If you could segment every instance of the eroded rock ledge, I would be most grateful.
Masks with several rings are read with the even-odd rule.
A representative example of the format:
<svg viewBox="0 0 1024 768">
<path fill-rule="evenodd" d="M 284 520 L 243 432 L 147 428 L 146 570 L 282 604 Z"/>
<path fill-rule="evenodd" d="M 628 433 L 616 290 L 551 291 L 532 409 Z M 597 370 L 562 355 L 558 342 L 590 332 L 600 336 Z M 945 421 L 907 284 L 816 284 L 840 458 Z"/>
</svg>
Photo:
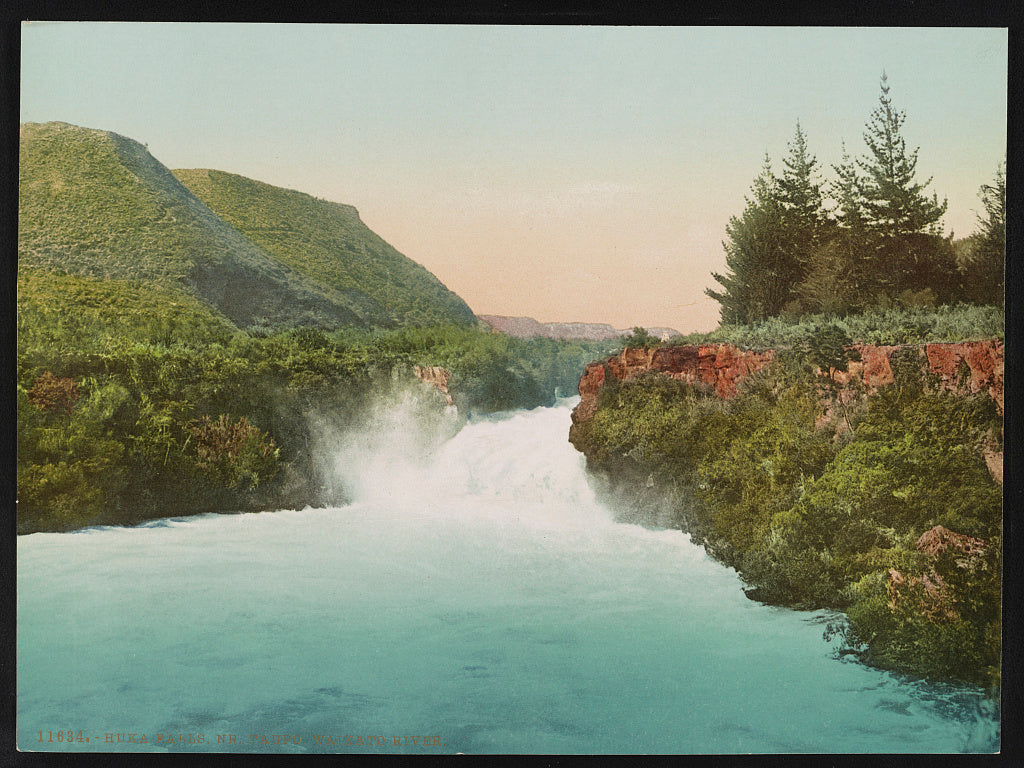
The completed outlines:
<svg viewBox="0 0 1024 768">
<path fill-rule="evenodd" d="M 688 383 L 707 385 L 725 400 L 735 396 L 739 383 L 746 377 L 771 363 L 775 356 L 775 350 L 751 351 L 727 344 L 665 346 L 651 349 L 625 348 L 617 355 L 587 365 L 579 383 L 580 402 L 573 413 L 570 441 L 579 433 L 579 427 L 593 417 L 597 409 L 599 393 L 609 378 L 625 381 L 644 373 L 657 372 Z M 933 375 L 943 389 L 965 393 L 987 392 L 1003 413 L 1004 344 L 1001 339 L 978 341 L 895 346 L 852 345 L 860 353 L 861 361 L 850 362 L 848 372 L 835 372 L 834 379 L 840 386 L 840 397 L 848 399 L 854 396 L 852 385 L 856 379 L 869 394 L 894 382 L 892 363 L 894 353 L 906 349 L 916 349 L 921 361 L 922 369 Z M 985 459 L 994 478 L 1002 483 L 1002 453 L 986 448 Z"/>
<path fill-rule="evenodd" d="M 448 369 L 438 366 L 422 366 L 416 365 L 414 368 L 414 375 L 423 381 L 433 386 L 444 395 L 447 405 L 453 405 L 453 399 L 450 393 L 448 385 L 451 377 L 451 373 Z"/>
</svg>

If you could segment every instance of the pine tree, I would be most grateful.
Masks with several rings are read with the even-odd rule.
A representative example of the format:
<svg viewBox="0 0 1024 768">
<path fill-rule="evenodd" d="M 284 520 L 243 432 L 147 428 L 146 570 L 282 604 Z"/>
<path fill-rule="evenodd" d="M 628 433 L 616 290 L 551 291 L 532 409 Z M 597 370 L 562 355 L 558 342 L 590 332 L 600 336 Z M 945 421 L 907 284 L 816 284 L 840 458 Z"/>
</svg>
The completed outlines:
<svg viewBox="0 0 1024 768">
<path fill-rule="evenodd" d="M 838 208 L 835 212 L 835 220 L 843 228 L 863 238 L 866 227 L 864 213 L 864 198 L 862 190 L 862 181 L 857 169 L 856 161 L 850 156 L 844 142 L 842 146 L 842 162 L 832 167 L 836 174 L 836 180 L 830 184 L 831 195 L 838 204 Z"/>
<path fill-rule="evenodd" d="M 782 279 L 789 292 L 788 309 L 797 309 L 801 306 L 799 288 L 811 272 L 815 272 L 818 265 L 816 256 L 827 239 L 830 226 L 824 206 L 816 158 L 809 152 L 806 136 L 798 120 L 793 141 L 788 144 L 789 154 L 784 160 L 783 172 L 778 181 L 779 200 L 782 207 L 786 245 Z"/>
<path fill-rule="evenodd" d="M 1005 238 L 1006 220 L 1005 196 L 1006 190 L 1004 165 L 999 165 L 993 183 L 982 185 L 978 193 L 986 210 L 984 216 L 978 215 L 979 229 L 975 236 L 967 276 L 967 292 L 970 299 L 979 303 L 1002 306 L 1004 299 L 1006 244 Z"/>
<path fill-rule="evenodd" d="M 809 262 L 805 277 L 796 290 L 801 310 L 814 313 L 842 314 L 852 309 L 860 309 L 865 305 L 864 297 L 876 294 L 873 268 L 869 268 L 865 254 L 870 251 L 864 213 L 863 181 L 855 160 L 849 155 L 844 142 L 840 164 L 832 166 L 835 173 L 835 179 L 829 183 L 829 194 L 836 206 L 819 226 L 819 236 Z"/>
<path fill-rule="evenodd" d="M 754 180 L 744 213 L 739 217 L 731 217 L 726 229 L 728 240 L 723 243 L 729 275 L 713 274 L 714 279 L 723 286 L 724 291 L 706 290 L 706 294 L 721 304 L 720 313 L 723 324 L 747 324 L 779 314 L 790 297 L 792 285 L 786 237 L 785 215 L 780 196 L 779 182 L 772 172 L 770 160 L 766 154 L 761 174 Z"/>
<path fill-rule="evenodd" d="M 960 288 L 951 242 L 941 236 L 941 219 L 946 210 L 947 201 L 939 202 L 935 194 L 930 198 L 923 192 L 932 179 L 922 183 L 915 182 L 918 148 L 909 153 L 900 131 L 907 115 L 892 106 L 887 78 L 883 71 L 879 104 L 873 112 L 863 137 L 869 152 L 856 162 L 861 173 L 852 179 L 865 235 L 863 254 L 859 257 L 861 272 L 869 277 L 869 285 L 876 294 L 903 301 L 921 301 L 910 297 L 928 294 L 926 301 L 949 300 Z"/>
<path fill-rule="evenodd" d="M 862 206 L 868 228 L 883 236 L 893 237 L 926 232 L 938 234 L 937 225 L 946 211 L 947 201 L 939 203 L 935 194 L 930 199 L 922 193 L 932 178 L 922 184 L 914 181 L 919 148 L 908 154 L 900 130 L 906 118 L 905 112 L 896 110 L 891 103 L 886 73 L 882 72 L 880 102 L 873 112 L 863 137 L 871 154 L 858 161 L 859 168 L 865 173 L 861 188 L 863 196 Z"/>
<path fill-rule="evenodd" d="M 820 185 L 817 181 L 818 170 L 816 158 L 809 153 L 806 137 L 798 120 L 793 141 L 788 144 L 789 154 L 783 161 L 784 169 L 778 181 L 779 198 L 786 216 L 788 225 L 798 240 L 813 245 L 819 236 L 824 216 L 823 200 Z"/>
</svg>

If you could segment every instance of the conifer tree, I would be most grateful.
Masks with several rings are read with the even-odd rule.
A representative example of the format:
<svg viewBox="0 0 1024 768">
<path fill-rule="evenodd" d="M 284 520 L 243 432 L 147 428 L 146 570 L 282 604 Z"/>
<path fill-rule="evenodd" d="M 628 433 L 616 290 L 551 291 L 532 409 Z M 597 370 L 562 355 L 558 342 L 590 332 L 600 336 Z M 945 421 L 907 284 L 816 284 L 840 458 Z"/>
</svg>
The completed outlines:
<svg viewBox="0 0 1024 768">
<path fill-rule="evenodd" d="M 1006 244 L 1005 238 L 1006 216 L 1005 200 L 1006 190 L 1004 165 L 999 165 L 993 183 L 982 185 L 979 194 L 985 209 L 984 215 L 978 214 L 979 229 L 974 237 L 975 241 L 971 254 L 967 278 L 968 298 L 979 303 L 1002 305 L 1004 300 Z"/>
<path fill-rule="evenodd" d="M 886 73 L 882 72 L 880 102 L 873 112 L 863 137 L 870 154 L 857 162 L 864 175 L 861 188 L 863 195 L 862 206 L 868 228 L 883 236 L 894 237 L 925 232 L 939 234 L 937 226 L 947 207 L 947 201 L 939 203 L 935 195 L 929 198 L 923 194 L 931 179 L 923 183 L 915 182 L 918 149 L 908 153 L 900 130 L 906 118 L 905 112 L 896 110 L 891 103 Z"/>
<path fill-rule="evenodd" d="M 865 256 L 870 250 L 864 211 L 863 181 L 856 162 L 850 155 L 843 142 L 841 163 L 832 166 L 835 176 L 828 186 L 830 195 L 836 206 L 820 227 L 821 234 L 812 253 L 805 278 L 796 291 L 802 310 L 816 313 L 841 314 L 852 309 L 861 309 L 867 302 L 866 297 L 876 295 L 873 267 Z"/>
<path fill-rule="evenodd" d="M 817 159 L 809 152 L 806 136 L 798 120 L 794 138 L 788 145 L 789 153 L 783 162 L 783 173 L 778 179 L 778 197 L 782 208 L 785 233 L 785 257 L 781 279 L 788 293 L 791 302 L 797 298 L 797 289 L 816 265 L 816 255 L 827 238 L 828 222 L 818 175 Z M 799 303 L 789 305 L 794 309 Z"/>
<path fill-rule="evenodd" d="M 783 162 L 783 172 L 778 181 L 779 198 L 786 216 L 788 226 L 793 232 L 795 238 L 813 245 L 820 235 L 820 230 L 824 217 L 823 201 L 820 184 L 817 180 L 818 171 L 816 158 L 809 152 L 806 137 L 798 120 L 793 141 L 788 144 L 789 153 Z"/>
<path fill-rule="evenodd" d="M 862 181 L 857 169 L 856 161 L 849 155 L 844 141 L 842 147 L 842 159 L 840 164 L 832 166 L 837 178 L 830 185 L 831 195 L 838 204 L 838 208 L 835 212 L 835 219 L 840 226 L 863 239 L 865 229 L 864 204 L 862 189 Z"/>
<path fill-rule="evenodd" d="M 955 261 L 950 243 L 942 239 L 940 221 L 946 210 L 947 201 L 939 202 L 935 193 L 930 198 L 923 192 L 932 179 L 921 183 L 915 182 L 918 148 L 909 153 L 900 131 L 907 115 L 892 106 L 887 78 L 883 71 L 879 104 L 872 113 L 863 137 L 869 152 L 856 162 L 862 174 L 856 180 L 860 212 L 868 239 L 863 257 L 866 270 L 874 279 L 877 290 L 891 298 L 896 298 L 907 292 L 937 289 L 945 298 L 954 293 L 957 283 Z"/>
<path fill-rule="evenodd" d="M 726 229 L 728 240 L 723 242 L 729 274 L 713 273 L 713 278 L 723 286 L 724 291 L 706 290 L 706 294 L 720 303 L 721 320 L 725 324 L 747 324 L 779 314 L 790 296 L 791 283 L 783 205 L 780 198 L 779 182 L 772 172 L 769 158 L 766 154 L 762 171 L 752 184 L 751 196 L 745 198 L 747 205 L 741 217 L 731 217 Z"/>
</svg>

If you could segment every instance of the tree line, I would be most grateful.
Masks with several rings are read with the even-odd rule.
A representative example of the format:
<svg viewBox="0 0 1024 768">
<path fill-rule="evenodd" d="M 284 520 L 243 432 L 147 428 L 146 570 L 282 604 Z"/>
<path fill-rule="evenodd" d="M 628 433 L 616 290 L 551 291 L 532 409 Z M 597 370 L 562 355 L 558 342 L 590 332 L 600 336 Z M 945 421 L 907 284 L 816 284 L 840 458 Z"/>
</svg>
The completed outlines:
<svg viewBox="0 0 1024 768">
<path fill-rule="evenodd" d="M 892 105 L 887 78 L 883 72 L 879 102 L 864 128 L 865 153 L 853 158 L 843 145 L 842 161 L 832 167 L 835 177 L 825 182 L 799 121 L 779 175 L 774 172 L 769 155 L 752 185 L 743 214 L 731 217 L 725 231 L 726 274 L 712 274 L 722 288 L 705 292 L 719 302 L 723 325 L 751 324 L 773 317 L 822 313 L 839 316 L 875 308 L 925 306 L 961 303 L 1002 306 L 1004 286 L 1005 218 L 1005 170 L 1001 164 L 992 182 L 979 189 L 985 213 L 978 215 L 978 231 L 959 242 L 941 232 L 947 201 L 925 191 L 932 180 L 916 181 L 918 149 L 909 152 L 901 132 L 907 114 Z"/>
</svg>

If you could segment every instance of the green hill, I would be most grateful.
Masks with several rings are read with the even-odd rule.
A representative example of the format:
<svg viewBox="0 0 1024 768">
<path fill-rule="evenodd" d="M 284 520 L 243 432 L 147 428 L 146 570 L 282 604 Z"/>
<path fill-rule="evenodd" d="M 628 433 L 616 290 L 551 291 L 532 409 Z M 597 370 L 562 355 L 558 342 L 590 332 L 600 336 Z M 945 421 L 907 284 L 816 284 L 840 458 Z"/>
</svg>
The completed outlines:
<svg viewBox="0 0 1024 768">
<path fill-rule="evenodd" d="M 318 281 L 315 270 L 293 268 L 302 259 L 284 258 L 259 246 L 208 208 L 138 142 L 110 132 L 59 123 L 25 124 L 20 129 L 19 266 L 49 272 L 110 280 L 143 282 L 176 296 L 186 292 L 239 327 L 313 325 L 331 328 L 346 325 L 394 327 L 416 316 L 416 296 L 395 308 L 374 298 L 387 295 L 388 285 L 376 279 L 368 291 L 354 280 Z M 402 263 L 396 291 L 408 297 L 420 285 L 404 273 L 419 270 L 433 283 L 420 303 L 431 310 L 440 284 L 425 270 L 391 249 L 384 260 Z M 441 287 L 458 309 L 443 320 L 468 323 L 465 304 Z M 383 242 L 363 226 L 365 241 Z"/>
<path fill-rule="evenodd" d="M 463 300 L 449 290 L 425 268 L 398 252 L 363 223 L 354 207 L 330 202 L 302 193 L 216 170 L 173 170 L 174 175 L 198 198 L 224 220 L 283 264 L 333 289 L 344 292 L 361 291 L 387 309 L 400 325 L 425 325 L 447 322 L 469 325 L 475 322 L 473 313 Z"/>
</svg>

